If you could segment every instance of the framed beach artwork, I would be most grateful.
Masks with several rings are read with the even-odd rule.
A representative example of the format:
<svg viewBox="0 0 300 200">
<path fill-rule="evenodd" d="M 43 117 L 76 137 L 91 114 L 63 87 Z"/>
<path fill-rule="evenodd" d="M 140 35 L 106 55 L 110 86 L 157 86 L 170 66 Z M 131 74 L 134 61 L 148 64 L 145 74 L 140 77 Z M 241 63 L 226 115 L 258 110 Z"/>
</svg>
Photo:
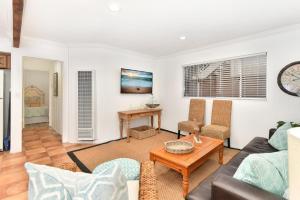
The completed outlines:
<svg viewBox="0 0 300 200">
<path fill-rule="evenodd" d="M 153 73 L 151 72 L 140 71 L 136 70 L 126 69 L 122 68 L 121 71 L 121 93 L 134 94 L 152 94 L 153 80 Z"/>
</svg>

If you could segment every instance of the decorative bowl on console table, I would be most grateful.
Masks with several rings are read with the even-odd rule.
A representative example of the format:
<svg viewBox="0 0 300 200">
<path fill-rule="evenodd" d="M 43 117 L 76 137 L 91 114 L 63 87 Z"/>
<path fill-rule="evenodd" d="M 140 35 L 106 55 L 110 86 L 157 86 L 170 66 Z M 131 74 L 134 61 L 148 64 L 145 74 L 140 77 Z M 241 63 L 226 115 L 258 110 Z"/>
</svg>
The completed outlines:
<svg viewBox="0 0 300 200">
<path fill-rule="evenodd" d="M 156 108 L 161 104 L 147 104 L 145 105 L 149 108 Z"/>
</svg>

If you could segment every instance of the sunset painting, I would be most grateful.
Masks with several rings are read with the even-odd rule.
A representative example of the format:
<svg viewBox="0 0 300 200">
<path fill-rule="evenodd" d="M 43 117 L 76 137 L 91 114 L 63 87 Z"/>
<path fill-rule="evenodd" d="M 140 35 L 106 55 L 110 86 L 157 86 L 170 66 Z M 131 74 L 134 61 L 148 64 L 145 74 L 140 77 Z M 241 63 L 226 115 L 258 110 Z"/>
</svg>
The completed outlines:
<svg viewBox="0 0 300 200">
<path fill-rule="evenodd" d="M 152 72 L 136 71 L 138 70 L 123 69 L 122 67 L 121 72 L 121 93 L 125 93 L 142 94 L 152 94 L 153 77 L 153 73 Z"/>
</svg>

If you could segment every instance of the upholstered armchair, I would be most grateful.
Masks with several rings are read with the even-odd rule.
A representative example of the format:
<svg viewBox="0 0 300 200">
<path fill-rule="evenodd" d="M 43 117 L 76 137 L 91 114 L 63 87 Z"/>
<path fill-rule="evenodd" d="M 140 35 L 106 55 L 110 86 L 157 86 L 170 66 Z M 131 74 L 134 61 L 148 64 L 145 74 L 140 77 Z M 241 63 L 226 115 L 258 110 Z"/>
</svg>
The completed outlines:
<svg viewBox="0 0 300 200">
<path fill-rule="evenodd" d="M 205 105 L 205 100 L 201 99 L 191 99 L 190 102 L 189 110 L 189 114 L 188 121 L 183 121 L 178 123 L 178 140 L 180 137 L 180 131 L 185 131 L 189 133 L 199 132 L 204 124 Z"/>
<path fill-rule="evenodd" d="M 214 100 L 213 102 L 212 115 L 211 120 L 211 124 L 206 126 L 202 127 L 201 131 L 201 135 L 215 138 L 219 139 L 224 140 L 228 139 L 228 147 L 230 147 L 230 137 L 231 117 L 232 105 L 232 101 L 222 100 Z"/>
</svg>

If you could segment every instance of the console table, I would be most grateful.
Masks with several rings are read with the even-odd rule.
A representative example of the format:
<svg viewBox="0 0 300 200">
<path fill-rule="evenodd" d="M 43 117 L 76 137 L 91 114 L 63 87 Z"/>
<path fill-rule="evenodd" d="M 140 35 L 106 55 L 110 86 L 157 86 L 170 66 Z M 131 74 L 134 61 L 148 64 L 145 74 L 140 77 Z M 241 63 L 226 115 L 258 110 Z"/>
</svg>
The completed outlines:
<svg viewBox="0 0 300 200">
<path fill-rule="evenodd" d="M 151 126 L 153 129 L 154 121 L 154 116 L 157 115 L 158 117 L 158 132 L 160 132 L 161 124 L 161 115 L 162 109 L 158 108 L 152 108 L 154 109 L 146 108 L 144 109 L 132 110 L 126 111 L 122 111 L 118 112 L 119 117 L 120 129 L 120 137 L 123 138 L 123 124 L 125 123 L 127 134 L 127 142 L 130 142 L 130 130 L 129 132 L 130 125 L 130 121 L 136 119 L 146 117 L 151 117 Z"/>
</svg>

